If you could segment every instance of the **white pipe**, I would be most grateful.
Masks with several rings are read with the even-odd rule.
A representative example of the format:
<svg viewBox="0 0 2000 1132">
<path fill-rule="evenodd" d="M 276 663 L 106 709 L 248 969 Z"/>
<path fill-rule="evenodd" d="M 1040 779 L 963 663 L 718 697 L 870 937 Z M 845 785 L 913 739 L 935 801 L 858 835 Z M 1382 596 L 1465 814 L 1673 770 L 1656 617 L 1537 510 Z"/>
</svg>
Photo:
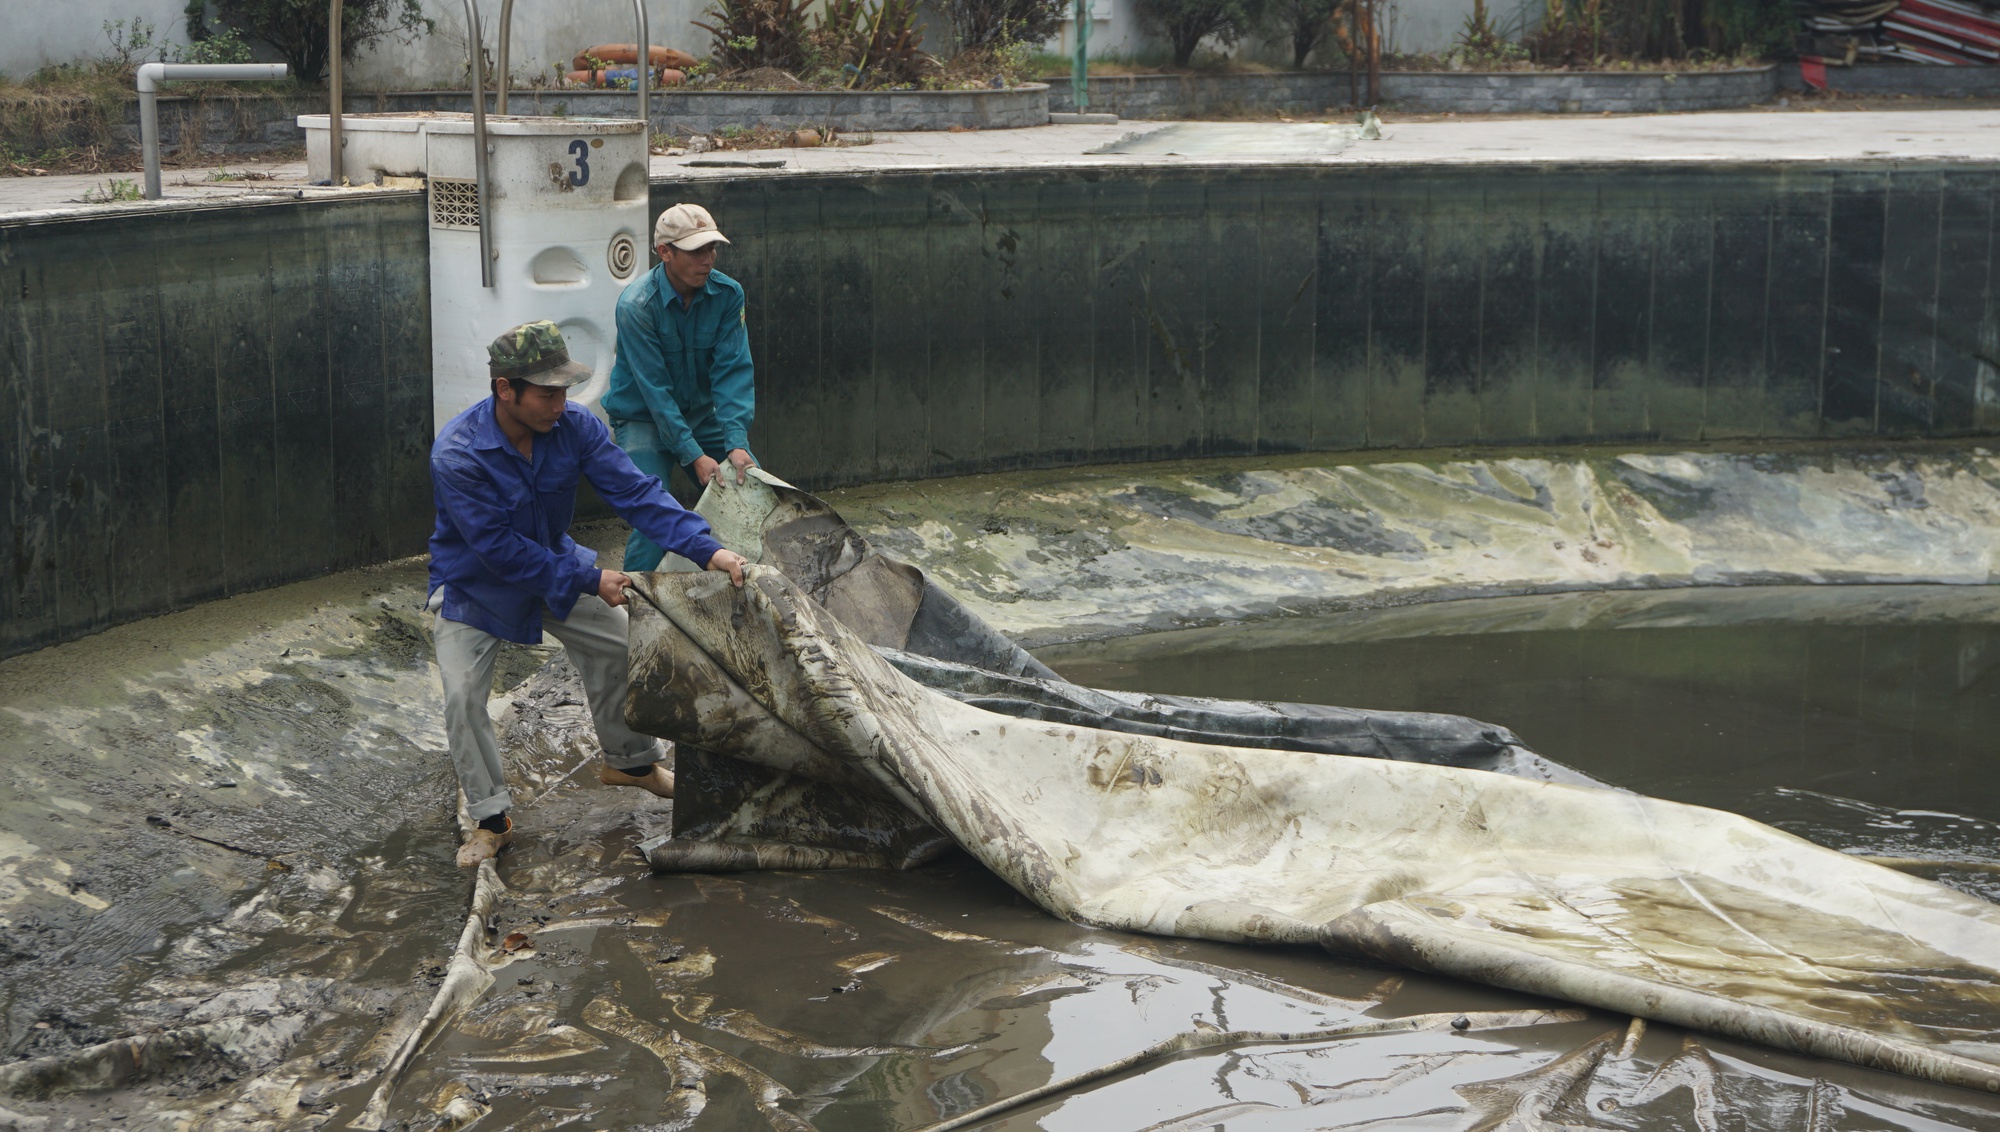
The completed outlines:
<svg viewBox="0 0 2000 1132">
<path fill-rule="evenodd" d="M 141 65 L 137 70 L 137 88 L 140 106 L 145 199 L 157 200 L 162 196 L 156 98 L 159 83 L 175 81 L 246 81 L 283 79 L 289 72 L 286 64 L 172 64 L 155 62 Z"/>
</svg>

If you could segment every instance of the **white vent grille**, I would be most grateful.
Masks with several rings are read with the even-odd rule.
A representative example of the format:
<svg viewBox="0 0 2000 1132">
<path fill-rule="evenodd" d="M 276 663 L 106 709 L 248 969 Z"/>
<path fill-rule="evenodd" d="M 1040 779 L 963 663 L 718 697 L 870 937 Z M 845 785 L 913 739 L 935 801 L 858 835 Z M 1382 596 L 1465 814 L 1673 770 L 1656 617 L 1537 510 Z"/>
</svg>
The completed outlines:
<svg viewBox="0 0 2000 1132">
<path fill-rule="evenodd" d="M 447 229 L 475 230 L 479 228 L 479 203 L 477 182 L 473 180 L 430 178 L 432 227 Z"/>
</svg>

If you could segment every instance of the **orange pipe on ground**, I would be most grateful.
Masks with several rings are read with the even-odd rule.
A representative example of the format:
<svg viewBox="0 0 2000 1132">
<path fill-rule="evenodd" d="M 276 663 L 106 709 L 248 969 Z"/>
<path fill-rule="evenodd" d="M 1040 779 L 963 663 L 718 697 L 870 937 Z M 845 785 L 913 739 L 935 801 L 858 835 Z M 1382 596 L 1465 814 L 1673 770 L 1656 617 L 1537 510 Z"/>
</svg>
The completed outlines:
<svg viewBox="0 0 2000 1132">
<path fill-rule="evenodd" d="M 593 87 L 606 87 L 610 85 L 609 71 L 600 69 L 581 69 L 568 72 L 566 78 L 570 83 Z M 655 72 L 658 85 L 665 86 L 683 85 L 686 75 L 680 70 L 669 68 Z M 632 71 L 628 68 L 612 68 L 618 81 L 629 81 Z"/>
<path fill-rule="evenodd" d="M 572 67 L 577 70 L 590 70 L 593 58 L 602 63 L 634 65 L 638 60 L 638 45 L 628 43 L 595 45 L 580 52 L 572 59 Z M 688 53 L 652 44 L 649 51 L 650 65 L 655 68 L 666 67 L 684 70 L 695 65 L 698 61 Z"/>
</svg>

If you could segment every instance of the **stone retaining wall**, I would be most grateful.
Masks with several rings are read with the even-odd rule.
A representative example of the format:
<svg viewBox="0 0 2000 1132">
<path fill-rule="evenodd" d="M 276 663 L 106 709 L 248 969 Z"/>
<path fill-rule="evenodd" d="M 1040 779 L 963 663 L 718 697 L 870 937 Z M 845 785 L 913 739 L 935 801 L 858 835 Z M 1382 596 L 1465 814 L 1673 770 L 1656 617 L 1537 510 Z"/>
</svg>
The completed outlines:
<svg viewBox="0 0 2000 1132">
<path fill-rule="evenodd" d="M 728 126 L 774 126 L 829 125 L 846 132 L 946 130 L 952 128 L 997 129 L 1047 125 L 1049 111 L 1048 86 L 1038 83 L 1011 88 L 962 91 L 795 91 L 717 92 L 673 88 L 652 94 L 651 113 L 654 129 L 672 133 L 712 133 Z M 510 110 L 522 113 L 629 116 L 637 96 L 623 92 L 551 91 L 510 94 Z M 470 95 L 436 91 L 433 109 L 470 111 Z"/>
<path fill-rule="evenodd" d="M 675 89 L 654 92 L 650 100 L 653 129 L 671 133 L 713 133 L 727 127 L 830 125 L 844 132 L 1014 128 L 1048 123 L 1048 87 L 1038 83 L 1011 88 L 964 91 L 810 91 L 718 92 Z M 300 114 L 326 113 L 326 95 L 302 93 L 293 97 L 261 94 L 166 95 L 159 99 L 162 151 L 170 161 L 199 163 L 223 156 L 244 156 L 303 146 L 305 140 L 295 121 Z M 636 94 L 616 91 L 511 91 L 509 107 L 511 113 L 630 118 L 636 106 Z M 347 113 L 471 111 L 469 92 L 420 91 L 350 95 L 343 100 Z M 124 127 L 115 132 L 115 142 L 129 152 L 138 153 L 140 142 L 137 101 L 126 104 Z"/>
<path fill-rule="evenodd" d="M 1828 89 L 1839 92 L 1857 94 L 1904 94 L 1927 97 L 2000 97 L 2000 66 L 1933 66 L 1914 64 L 1864 64 L 1851 67 L 1825 67 Z M 1778 84 L 1782 90 L 1806 90 L 1798 64 L 1786 63 L 1777 68 Z"/>
<path fill-rule="evenodd" d="M 1768 102 L 1776 92 L 1775 67 L 1768 65 L 1752 69 L 1679 73 L 1669 72 L 1393 72 L 1382 75 L 1383 101 L 1411 109 L 1492 112 L 1598 113 L 1603 112 L 1678 112 L 1743 107 Z"/>
<path fill-rule="evenodd" d="M 1402 109 L 1465 112 L 1630 112 L 1703 110 L 1754 105 L 1769 100 L 1778 88 L 1774 66 L 1741 70 L 1681 73 L 1651 72 L 1386 72 L 1381 75 L 1382 103 Z M 1089 111 L 1109 111 L 1125 118 L 1158 119 L 1236 112 L 1316 114 L 1353 104 L 1350 73 L 1337 71 L 1224 74 L 1097 76 L 1090 80 Z M 1050 78 L 1049 106 L 1056 113 L 1075 110 L 1069 79 Z"/>
</svg>

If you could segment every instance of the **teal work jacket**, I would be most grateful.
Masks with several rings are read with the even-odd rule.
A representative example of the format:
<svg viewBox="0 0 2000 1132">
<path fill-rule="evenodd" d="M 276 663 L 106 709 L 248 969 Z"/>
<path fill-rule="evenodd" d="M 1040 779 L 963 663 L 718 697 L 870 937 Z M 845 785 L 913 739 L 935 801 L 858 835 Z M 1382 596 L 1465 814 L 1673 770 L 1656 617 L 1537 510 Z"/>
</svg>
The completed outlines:
<svg viewBox="0 0 2000 1132">
<path fill-rule="evenodd" d="M 624 290 L 616 304 L 616 357 L 601 406 L 612 420 L 652 421 L 663 446 L 680 465 L 688 465 L 707 452 L 718 455 L 735 448 L 749 449 L 748 434 L 754 415 L 753 371 L 740 284 L 716 270 L 686 308 L 666 277 L 664 265 L 655 265 L 643 278 Z"/>
</svg>

